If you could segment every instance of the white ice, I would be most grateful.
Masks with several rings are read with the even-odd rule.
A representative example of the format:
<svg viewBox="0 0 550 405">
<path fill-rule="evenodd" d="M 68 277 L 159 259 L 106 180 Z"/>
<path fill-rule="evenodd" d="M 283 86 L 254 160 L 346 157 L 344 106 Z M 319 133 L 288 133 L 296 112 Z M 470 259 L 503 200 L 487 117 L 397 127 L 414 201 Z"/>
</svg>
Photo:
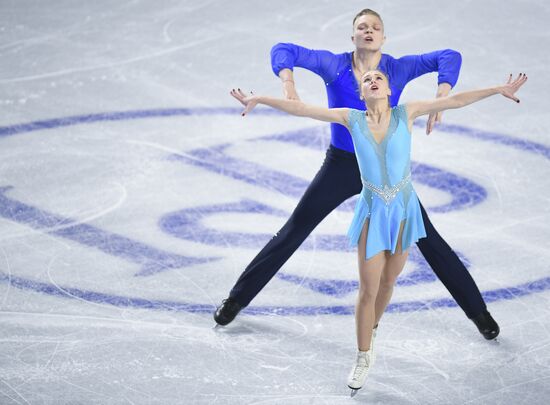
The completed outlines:
<svg viewBox="0 0 550 405">
<path fill-rule="evenodd" d="M 299 1 L 72 1 L 2 0 L 0 8 L 0 404 L 543 404 L 550 403 L 550 151 L 548 107 L 550 50 L 548 24 L 550 5 L 542 0 L 522 1 Z M 327 126 L 310 120 L 258 112 L 243 119 L 228 90 L 239 87 L 270 95 L 281 95 L 281 84 L 271 71 L 268 52 L 276 42 L 292 42 L 311 48 L 350 51 L 351 19 L 364 6 L 378 10 L 384 18 L 387 40 L 383 50 L 395 56 L 447 48 L 459 50 L 464 60 L 456 91 L 499 84 L 511 73 L 527 72 L 530 80 L 521 91 L 519 106 L 499 96 L 442 116 L 445 125 L 426 138 L 421 125 L 415 128 L 413 160 L 474 182 L 488 193 L 480 203 L 445 213 L 432 209 L 450 202 L 449 193 L 418 183 L 416 188 L 436 227 L 451 245 L 470 262 L 470 271 L 488 301 L 488 308 L 501 327 L 499 343 L 485 341 L 459 307 L 434 305 L 404 312 L 400 303 L 449 301 L 450 295 L 438 280 L 396 287 L 393 302 L 397 309 L 385 314 L 377 334 L 378 359 L 366 386 L 351 400 L 345 381 L 355 354 L 354 317 L 334 313 L 337 307 L 351 308 L 356 293 L 347 289 L 331 294 L 308 287 L 307 280 L 341 280 L 340 286 L 357 280 L 355 252 L 324 244 L 322 236 L 335 241 L 346 232 L 352 213 L 348 208 L 334 211 L 315 231 L 311 239 L 285 265 L 280 274 L 295 276 L 293 282 L 278 276 L 251 302 L 251 309 L 266 309 L 267 314 L 242 314 L 227 328 L 213 330 L 211 311 L 226 296 L 238 276 L 296 205 L 299 195 L 281 192 L 256 168 L 281 172 L 304 185 L 316 174 L 329 141 Z M 307 102 L 326 105 L 325 85 L 316 75 L 297 69 L 295 75 L 300 96 Z M 437 75 L 428 75 L 409 84 L 400 101 L 434 97 Z M 167 232 L 162 221 L 185 210 L 196 223 L 186 239 Z M 230 210 L 231 205 L 247 200 L 268 207 L 273 213 Z M 264 137 L 296 132 L 314 147 Z M 233 159 L 238 170 L 250 168 L 248 182 L 231 176 L 226 161 Z M 474 129 L 474 137 L 452 131 L 449 124 Z M 188 108 L 193 114 L 158 115 L 159 111 Z M 155 110 L 157 115 L 138 119 L 139 112 Z M 404 280 L 416 267 L 410 262 L 403 273 Z M 496 140 L 481 139 L 480 133 L 502 136 Z M 222 162 L 221 172 L 203 167 Z M 185 258 L 210 259 L 184 265 Z M 250 235 L 246 240 L 233 237 L 235 233 Z M 46 120 L 41 129 L 29 124 Z"/>
</svg>

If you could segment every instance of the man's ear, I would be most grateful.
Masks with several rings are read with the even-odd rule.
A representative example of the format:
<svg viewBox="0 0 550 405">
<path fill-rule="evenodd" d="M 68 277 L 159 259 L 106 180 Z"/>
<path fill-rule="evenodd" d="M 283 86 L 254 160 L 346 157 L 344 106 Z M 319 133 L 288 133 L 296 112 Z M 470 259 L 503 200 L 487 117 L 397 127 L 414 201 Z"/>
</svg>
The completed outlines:
<svg viewBox="0 0 550 405">
<path fill-rule="evenodd" d="M 349 38 L 351 38 L 352 43 L 354 43 L 354 36 L 353 35 Z"/>
</svg>

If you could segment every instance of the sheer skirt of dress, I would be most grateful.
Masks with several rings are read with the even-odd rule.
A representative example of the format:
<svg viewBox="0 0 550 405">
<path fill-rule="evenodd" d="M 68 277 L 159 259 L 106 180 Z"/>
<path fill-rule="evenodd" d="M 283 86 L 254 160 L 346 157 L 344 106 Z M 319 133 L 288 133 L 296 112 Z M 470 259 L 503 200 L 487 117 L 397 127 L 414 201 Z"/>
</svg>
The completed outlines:
<svg viewBox="0 0 550 405">
<path fill-rule="evenodd" d="M 356 205 L 353 219 L 348 231 L 348 236 L 351 246 L 357 246 L 366 221 L 369 220 L 366 248 L 366 259 L 369 259 L 381 251 L 388 250 L 394 255 L 400 238 L 402 251 L 407 250 L 410 245 L 417 242 L 420 238 L 425 237 L 425 230 L 417 197 L 409 180 L 389 201 L 368 187 L 364 186 Z M 390 190 L 386 195 L 391 194 Z"/>
</svg>

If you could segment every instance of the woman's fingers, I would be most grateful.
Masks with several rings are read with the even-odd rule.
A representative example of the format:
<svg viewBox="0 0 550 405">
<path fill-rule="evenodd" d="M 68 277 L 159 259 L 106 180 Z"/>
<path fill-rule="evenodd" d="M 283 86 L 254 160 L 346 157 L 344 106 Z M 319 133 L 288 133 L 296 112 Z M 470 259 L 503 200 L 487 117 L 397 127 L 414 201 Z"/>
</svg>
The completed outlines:
<svg viewBox="0 0 550 405">
<path fill-rule="evenodd" d="M 232 96 L 236 98 L 237 98 L 240 102 L 242 98 L 241 96 L 235 89 L 232 89 L 230 93 Z"/>
<path fill-rule="evenodd" d="M 247 96 L 248 97 L 241 89 L 232 89 L 230 93 L 233 97 L 240 101 L 243 105 L 247 105 L 246 104 L 245 100 Z"/>
<path fill-rule="evenodd" d="M 522 85 L 527 81 L 527 75 L 523 73 L 520 73 L 520 74 L 514 83 L 512 84 L 513 88 L 513 93 L 517 92 Z M 519 103 L 520 102 L 519 99 L 515 98 L 514 99 L 515 101 Z"/>
<path fill-rule="evenodd" d="M 256 103 L 252 102 L 250 102 L 246 104 L 246 107 L 241 114 L 243 116 L 244 116 L 249 112 L 255 107 Z"/>
<path fill-rule="evenodd" d="M 520 73 L 516 79 L 515 82 L 520 83 L 525 79 L 523 78 L 527 76 L 526 75 L 522 73 Z"/>
<path fill-rule="evenodd" d="M 520 73 L 512 82 L 512 74 L 510 74 L 508 81 L 505 87 L 506 88 L 503 94 L 505 97 L 509 98 L 517 103 L 520 103 L 520 100 L 514 95 L 527 80 L 527 75 L 524 73 Z"/>
<path fill-rule="evenodd" d="M 253 95 L 253 93 L 254 92 L 250 91 L 250 94 L 247 94 L 239 88 L 238 91 L 241 96 L 245 98 L 251 95 Z"/>
<path fill-rule="evenodd" d="M 516 102 L 517 103 L 521 102 L 520 101 L 516 96 L 515 98 L 514 92 L 512 92 L 508 94 L 504 94 L 504 96 Z"/>
<path fill-rule="evenodd" d="M 523 85 L 527 80 L 527 75 L 525 74 L 523 74 L 523 76 L 520 80 L 520 85 Z"/>
<path fill-rule="evenodd" d="M 514 82 L 514 84 L 521 85 L 527 80 L 527 75 L 524 73 L 520 73 Z"/>
</svg>

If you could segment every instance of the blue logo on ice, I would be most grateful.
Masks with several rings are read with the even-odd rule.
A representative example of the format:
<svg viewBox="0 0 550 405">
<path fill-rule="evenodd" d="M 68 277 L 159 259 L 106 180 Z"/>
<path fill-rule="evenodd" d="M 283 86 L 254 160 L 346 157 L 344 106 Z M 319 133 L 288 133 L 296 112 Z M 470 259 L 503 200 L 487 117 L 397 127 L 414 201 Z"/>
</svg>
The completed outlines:
<svg viewBox="0 0 550 405">
<path fill-rule="evenodd" d="M 104 252 L 139 265 L 137 276 L 147 277 L 162 271 L 177 269 L 217 260 L 220 257 L 201 257 L 183 256 L 157 249 L 122 235 L 118 235 L 51 213 L 9 197 L 10 187 L 0 187 L 0 216 Z M 228 145 L 220 146 L 172 155 L 170 159 L 259 186 L 266 187 L 292 197 L 299 197 L 307 185 L 305 180 L 231 157 L 225 153 Z M 198 207 L 203 214 L 202 218 L 190 215 L 186 209 L 166 214 L 159 223 L 164 231 L 179 238 L 197 241 L 215 246 L 219 245 L 220 239 L 233 241 L 237 246 L 258 249 L 272 236 L 224 232 L 205 227 L 201 222 L 204 216 L 219 212 L 256 212 L 284 217 L 287 213 L 254 201 L 244 200 L 229 204 Z M 75 288 L 62 288 L 53 284 L 32 280 L 0 272 L 0 281 L 19 288 L 67 298 L 76 298 L 119 306 L 195 312 L 212 312 L 212 305 L 133 298 Z M 35 131 L 96 122 L 205 114 L 238 114 L 239 108 L 162 109 L 94 114 L 39 121 L 0 128 L 0 138 Z M 430 207 L 430 211 L 444 212 L 471 207 L 486 198 L 485 190 L 470 180 L 423 164 L 415 164 L 413 172 L 416 182 L 440 189 L 451 195 L 451 202 L 437 207 Z M 478 131 L 457 125 L 440 125 L 439 129 L 450 133 L 506 146 L 550 159 L 550 148 L 544 145 L 489 132 Z M 357 288 L 356 281 L 313 279 L 279 272 L 280 279 L 301 285 L 320 293 L 341 297 Z M 245 312 L 252 314 L 274 313 L 307 315 L 318 314 L 352 314 L 352 306 L 333 306 L 247 307 Z M 484 299 L 489 302 L 513 298 L 550 289 L 550 276 L 517 286 L 483 292 Z M 274 140 L 323 150 L 323 140 L 328 138 L 325 132 L 308 130 L 274 135 L 251 141 Z M 400 312 L 442 307 L 453 307 L 457 305 L 451 298 L 394 303 L 387 310 Z M 398 281 L 401 286 L 436 280 L 418 253 L 413 250 L 410 259 L 417 265 L 415 270 Z M 343 236 L 317 235 L 315 243 L 317 249 L 344 250 L 346 243 Z M 347 201 L 339 209 L 352 210 L 353 201 Z M 259 110 L 257 114 L 279 114 L 268 110 Z M 312 248 L 311 244 L 306 240 L 303 249 Z"/>
</svg>

